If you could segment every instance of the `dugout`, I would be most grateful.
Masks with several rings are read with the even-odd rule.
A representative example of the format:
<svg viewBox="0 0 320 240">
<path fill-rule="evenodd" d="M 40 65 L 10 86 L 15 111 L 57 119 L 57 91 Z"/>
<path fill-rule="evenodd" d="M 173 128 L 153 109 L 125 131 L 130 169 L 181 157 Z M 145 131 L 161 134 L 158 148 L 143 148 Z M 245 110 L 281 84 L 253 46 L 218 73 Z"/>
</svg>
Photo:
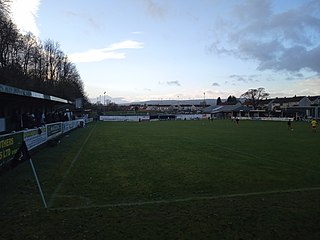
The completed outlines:
<svg viewBox="0 0 320 240">
<path fill-rule="evenodd" d="M 18 131 L 26 128 L 30 128 L 31 126 L 24 124 L 24 116 L 32 116 L 39 121 L 46 115 L 53 112 L 58 108 L 62 106 L 72 106 L 72 102 L 61 98 L 27 90 L 0 84 L 0 134 L 1 134 L 13 131 Z"/>
</svg>

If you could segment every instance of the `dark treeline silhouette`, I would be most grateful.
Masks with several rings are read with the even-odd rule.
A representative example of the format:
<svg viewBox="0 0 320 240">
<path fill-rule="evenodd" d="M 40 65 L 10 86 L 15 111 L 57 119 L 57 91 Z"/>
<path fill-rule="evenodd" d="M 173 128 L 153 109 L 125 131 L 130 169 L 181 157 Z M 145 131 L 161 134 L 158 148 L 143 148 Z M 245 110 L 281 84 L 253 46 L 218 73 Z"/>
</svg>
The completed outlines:
<svg viewBox="0 0 320 240">
<path fill-rule="evenodd" d="M 69 61 L 67 57 L 60 48 L 60 44 L 50 39 L 43 42 L 39 40 L 31 33 L 25 34 L 21 34 L 9 16 L 8 0 L 0 0 L 0 83 L 11 86 L 30 90 L 67 99 L 73 101 L 77 98 L 83 98 L 87 100 L 84 90 L 84 86 L 79 73 L 73 63 Z"/>
<path fill-rule="evenodd" d="M 236 104 L 240 101 L 234 96 L 232 96 L 230 95 L 225 102 L 222 102 L 221 98 L 219 96 L 217 99 L 216 105 L 229 104 Z"/>
</svg>

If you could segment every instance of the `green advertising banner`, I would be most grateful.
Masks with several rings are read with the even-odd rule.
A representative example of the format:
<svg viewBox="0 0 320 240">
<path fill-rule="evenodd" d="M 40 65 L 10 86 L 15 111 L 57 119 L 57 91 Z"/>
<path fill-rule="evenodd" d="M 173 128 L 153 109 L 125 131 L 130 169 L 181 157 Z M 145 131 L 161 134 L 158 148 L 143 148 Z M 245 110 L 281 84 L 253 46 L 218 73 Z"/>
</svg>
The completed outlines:
<svg viewBox="0 0 320 240">
<path fill-rule="evenodd" d="M 21 145 L 23 141 L 23 133 L 21 132 L 17 132 L 19 133 L 10 134 L 2 136 L 0 136 L 0 166 L 4 165 L 6 163 L 12 159 L 18 150 Z"/>
</svg>

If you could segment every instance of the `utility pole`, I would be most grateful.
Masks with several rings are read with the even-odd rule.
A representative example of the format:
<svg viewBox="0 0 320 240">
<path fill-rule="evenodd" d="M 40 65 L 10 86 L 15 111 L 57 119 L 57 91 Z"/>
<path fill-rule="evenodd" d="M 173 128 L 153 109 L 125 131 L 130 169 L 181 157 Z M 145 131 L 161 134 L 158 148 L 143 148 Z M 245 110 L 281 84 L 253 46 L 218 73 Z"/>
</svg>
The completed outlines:
<svg viewBox="0 0 320 240">
<path fill-rule="evenodd" d="M 106 107 L 105 104 L 106 106 L 105 98 L 106 90 L 104 93 L 104 104 L 103 102 L 104 110 L 104 115 L 106 111 Z"/>
</svg>

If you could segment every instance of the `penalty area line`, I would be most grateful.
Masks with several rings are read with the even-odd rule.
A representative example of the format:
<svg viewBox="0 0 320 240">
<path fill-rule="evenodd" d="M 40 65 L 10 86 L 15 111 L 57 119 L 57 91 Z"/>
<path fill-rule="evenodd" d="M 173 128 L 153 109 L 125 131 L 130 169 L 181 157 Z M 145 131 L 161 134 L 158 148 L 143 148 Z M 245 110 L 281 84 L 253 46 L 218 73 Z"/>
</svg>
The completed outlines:
<svg viewBox="0 0 320 240">
<path fill-rule="evenodd" d="M 73 159 L 67 170 L 63 176 L 60 182 L 56 188 L 50 199 L 48 206 L 49 208 L 52 206 L 53 202 L 56 197 L 58 192 L 60 191 L 63 184 L 65 180 L 69 174 L 75 163 L 78 159 L 84 147 L 88 140 L 91 136 L 96 127 L 96 124 L 91 130 L 85 140 L 82 144 L 79 150 L 76 155 Z"/>
<path fill-rule="evenodd" d="M 294 189 L 282 190 L 268 191 L 256 192 L 242 193 L 228 194 L 212 196 L 204 196 L 172 199 L 148 201 L 134 202 L 113 203 L 107 204 L 82 206 L 76 207 L 61 207 L 49 208 L 49 210 L 77 210 L 97 208 L 105 208 L 128 207 L 137 206 L 154 205 L 167 204 L 185 202 L 197 201 L 206 200 L 214 200 L 228 198 L 234 198 L 254 196 L 260 196 L 278 194 L 289 193 L 302 192 L 319 191 L 320 187 L 313 187 L 309 188 L 304 188 Z"/>
</svg>

